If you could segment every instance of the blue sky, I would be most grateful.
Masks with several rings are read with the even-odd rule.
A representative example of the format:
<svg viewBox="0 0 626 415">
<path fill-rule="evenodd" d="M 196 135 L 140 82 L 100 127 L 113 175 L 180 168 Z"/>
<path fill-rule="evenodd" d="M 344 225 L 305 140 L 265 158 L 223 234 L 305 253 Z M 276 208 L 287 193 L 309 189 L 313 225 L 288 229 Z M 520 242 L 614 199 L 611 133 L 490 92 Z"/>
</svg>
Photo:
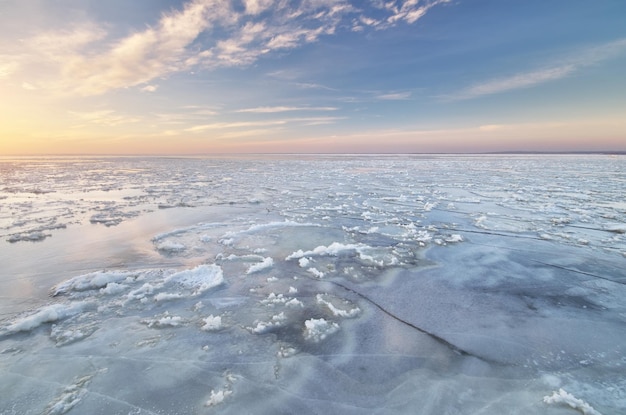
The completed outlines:
<svg viewBox="0 0 626 415">
<path fill-rule="evenodd" d="M 512 150 L 626 150 L 626 2 L 619 0 L 580 1 L 576 0 L 373 0 L 369 1 L 329 0 L 132 0 L 0 0 L 0 153 L 198 154 L 220 152 L 469 152 Z"/>
</svg>

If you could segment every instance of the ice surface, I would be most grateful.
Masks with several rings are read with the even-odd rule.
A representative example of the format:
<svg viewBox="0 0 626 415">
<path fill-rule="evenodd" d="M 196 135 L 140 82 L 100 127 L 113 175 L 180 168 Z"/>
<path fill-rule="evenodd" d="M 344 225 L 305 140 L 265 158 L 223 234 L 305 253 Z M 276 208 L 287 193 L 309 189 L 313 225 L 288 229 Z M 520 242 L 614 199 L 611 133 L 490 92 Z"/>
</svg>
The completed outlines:
<svg viewBox="0 0 626 415">
<path fill-rule="evenodd" d="M 585 413 L 620 414 L 626 412 L 626 247 L 624 189 L 626 182 L 626 158 L 607 156 L 262 156 L 238 158 L 68 158 L 0 159 L 0 236 L 1 284 L 0 314 L 0 414 L 226 414 L 259 413 L 434 414 Z"/>
</svg>

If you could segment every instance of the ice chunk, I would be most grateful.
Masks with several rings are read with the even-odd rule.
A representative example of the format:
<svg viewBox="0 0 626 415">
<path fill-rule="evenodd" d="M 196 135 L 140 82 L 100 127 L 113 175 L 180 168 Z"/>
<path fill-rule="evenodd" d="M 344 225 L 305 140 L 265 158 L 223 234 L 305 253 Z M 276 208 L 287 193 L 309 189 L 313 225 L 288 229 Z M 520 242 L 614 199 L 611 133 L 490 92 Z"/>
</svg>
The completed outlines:
<svg viewBox="0 0 626 415">
<path fill-rule="evenodd" d="M 305 251 L 299 250 L 293 253 L 286 257 L 286 260 L 297 259 L 309 256 L 336 256 L 342 253 L 346 252 L 355 251 L 366 247 L 366 245 L 360 244 L 345 244 L 337 242 L 334 242 L 328 246 L 319 246 L 309 251 Z"/>
<path fill-rule="evenodd" d="M 89 375 L 79 379 L 73 384 L 65 388 L 63 392 L 59 397 L 49 404 L 44 413 L 46 415 L 61 415 L 68 412 L 78 404 L 87 393 L 86 387 L 90 382 L 93 376 Z"/>
<path fill-rule="evenodd" d="M 53 304 L 42 308 L 33 314 L 26 317 L 19 318 L 4 329 L 10 333 L 14 333 L 22 331 L 29 331 L 34 329 L 45 323 L 55 322 L 81 313 L 88 309 L 94 308 L 96 304 L 86 301 L 69 304 Z"/>
<path fill-rule="evenodd" d="M 586 402 L 582 400 L 575 397 L 561 388 L 558 392 L 555 390 L 551 396 L 545 396 L 543 399 L 544 403 L 554 405 L 565 405 L 579 411 L 584 415 L 601 415 L 600 412 L 596 411 L 593 407 Z"/>
<path fill-rule="evenodd" d="M 53 290 L 53 294 L 54 296 L 67 293 L 71 291 L 83 291 L 102 288 L 111 283 L 118 283 L 133 275 L 131 272 L 107 271 L 101 271 L 78 276 L 73 278 L 56 286 Z"/>
<path fill-rule="evenodd" d="M 217 316 L 209 315 L 208 317 L 202 320 L 204 324 L 201 328 L 201 330 L 206 331 L 216 331 L 221 329 L 222 327 L 222 321 L 221 316 Z"/>
<path fill-rule="evenodd" d="M 222 403 L 226 398 L 232 394 L 232 391 L 228 390 L 219 390 L 216 392 L 215 390 L 211 390 L 211 394 L 209 399 L 205 404 L 205 406 L 214 406 Z"/>
<path fill-rule="evenodd" d="M 140 300 L 144 299 L 147 295 L 151 295 L 154 291 L 156 287 L 153 285 L 149 283 L 144 283 L 142 286 L 128 293 L 127 298 L 130 300 Z"/>
<path fill-rule="evenodd" d="M 352 318 L 357 316 L 361 312 L 360 308 L 355 306 L 351 307 L 352 306 L 348 301 L 336 299 L 329 296 L 328 295 L 318 294 L 316 298 L 317 303 L 326 307 L 330 310 L 332 314 L 336 317 Z M 341 303 L 341 306 L 336 306 L 335 303 Z"/>
<path fill-rule="evenodd" d="M 265 257 L 262 262 L 253 265 L 248 268 L 247 273 L 248 274 L 250 274 L 262 271 L 272 267 L 274 264 L 273 258 L 269 257 Z"/>
<path fill-rule="evenodd" d="M 317 343 L 323 340 L 328 336 L 338 331 L 340 326 L 337 323 L 328 321 L 323 318 L 318 319 L 310 319 L 305 321 L 305 326 L 304 337 L 306 340 L 310 340 Z"/>
<path fill-rule="evenodd" d="M 8 242 L 13 243 L 23 241 L 41 241 L 52 235 L 48 234 L 41 231 L 33 231 L 31 232 L 12 235 L 7 239 Z"/>
<path fill-rule="evenodd" d="M 186 297 L 182 294 L 178 293 L 168 293 L 164 292 L 158 294 L 154 296 L 154 300 L 157 302 L 169 301 L 174 300 L 180 299 Z"/>
<path fill-rule="evenodd" d="M 275 328 L 283 325 L 287 318 L 283 311 L 279 314 L 272 316 L 271 320 L 266 322 L 264 321 L 255 321 L 256 325 L 255 327 L 248 327 L 252 332 L 258 334 L 263 334 L 268 332 Z"/>
<path fill-rule="evenodd" d="M 116 295 L 124 291 L 129 288 L 129 286 L 125 284 L 121 284 L 114 282 L 109 282 L 105 287 L 100 289 L 100 293 L 107 295 Z"/>
<path fill-rule="evenodd" d="M 90 324 L 80 327 L 70 327 L 68 328 L 53 324 L 51 329 L 50 336 L 56 343 L 57 346 L 63 346 L 70 343 L 76 342 L 88 337 L 94 333 L 97 329 L 96 324 Z"/>
<path fill-rule="evenodd" d="M 204 264 L 190 270 L 186 270 L 178 272 L 169 276 L 165 280 L 166 283 L 175 283 L 185 288 L 191 289 L 194 296 L 199 295 L 212 288 L 221 285 L 224 281 L 222 268 L 214 264 Z"/>
<path fill-rule="evenodd" d="M 307 269 L 307 272 L 311 273 L 313 275 L 318 278 L 323 278 L 325 274 L 316 268 L 315 268 L 312 267 Z"/>
<path fill-rule="evenodd" d="M 178 327 L 181 326 L 186 322 L 183 318 L 179 316 L 171 315 L 167 311 L 161 315 L 155 317 L 150 319 L 144 319 L 140 322 L 144 324 L 151 328 Z"/>
<path fill-rule="evenodd" d="M 186 246 L 180 243 L 175 242 L 166 240 L 166 241 L 160 243 L 156 246 L 159 251 L 171 253 L 178 253 L 184 251 L 186 248 Z"/>
</svg>

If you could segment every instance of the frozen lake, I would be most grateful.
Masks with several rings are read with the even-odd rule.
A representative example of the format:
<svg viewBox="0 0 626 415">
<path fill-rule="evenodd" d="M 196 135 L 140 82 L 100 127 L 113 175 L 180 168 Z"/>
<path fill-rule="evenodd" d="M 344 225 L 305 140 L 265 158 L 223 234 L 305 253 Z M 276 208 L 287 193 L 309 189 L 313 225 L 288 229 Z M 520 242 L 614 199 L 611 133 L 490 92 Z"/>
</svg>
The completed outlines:
<svg viewBox="0 0 626 415">
<path fill-rule="evenodd" d="M 261 156 L 197 158 L 94 157 L 0 158 L 0 414 L 369 414 L 626 414 L 626 156 L 593 155 L 359 156 Z"/>
</svg>

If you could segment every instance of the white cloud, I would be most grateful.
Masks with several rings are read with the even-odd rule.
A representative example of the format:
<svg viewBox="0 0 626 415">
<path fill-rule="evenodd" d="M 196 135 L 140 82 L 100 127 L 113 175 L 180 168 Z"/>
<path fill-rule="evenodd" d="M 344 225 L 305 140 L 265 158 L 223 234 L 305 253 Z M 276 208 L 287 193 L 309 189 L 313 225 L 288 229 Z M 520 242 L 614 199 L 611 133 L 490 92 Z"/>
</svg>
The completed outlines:
<svg viewBox="0 0 626 415">
<path fill-rule="evenodd" d="M 378 99 L 387 100 L 406 100 L 410 98 L 411 94 L 411 92 L 401 92 L 397 93 L 393 93 L 378 95 L 377 97 Z"/>
<path fill-rule="evenodd" d="M 576 65 L 566 65 L 518 74 L 508 77 L 500 78 L 473 85 L 463 90 L 451 100 L 458 100 L 474 98 L 486 95 L 495 94 L 511 90 L 530 87 L 546 82 L 563 78 L 576 70 Z"/>
<path fill-rule="evenodd" d="M 428 1 L 421 5 L 422 1 L 418 0 L 406 0 L 399 5 L 397 1 L 393 0 L 389 1 L 378 1 L 374 2 L 374 6 L 391 14 L 382 20 L 377 20 L 361 16 L 360 21 L 368 26 L 372 26 L 378 29 L 384 29 L 403 21 L 411 25 L 424 16 L 431 8 L 441 4 L 450 2 L 450 0 L 434 0 Z"/>
<path fill-rule="evenodd" d="M 106 37 L 106 31 L 96 23 L 90 22 L 60 30 L 55 30 L 42 33 L 26 41 L 26 47 L 41 56 L 53 61 L 63 62 L 70 55 L 83 53 L 86 47 Z"/>
<path fill-rule="evenodd" d="M 69 111 L 69 114 L 75 118 L 85 123 L 107 126 L 115 126 L 123 124 L 133 123 L 141 121 L 138 117 L 130 117 L 118 114 L 113 110 L 98 110 L 96 111 Z"/>
<path fill-rule="evenodd" d="M 307 126 L 322 125 L 333 124 L 340 120 L 346 119 L 346 117 L 310 117 L 306 118 L 301 118 L 289 120 L 292 122 L 297 122 Z"/>
<path fill-rule="evenodd" d="M 245 7 L 246 13 L 255 15 L 260 13 L 266 10 L 274 4 L 274 0 L 244 0 Z"/>
<path fill-rule="evenodd" d="M 31 90 L 36 90 L 39 89 L 35 86 L 27 82 L 23 82 L 21 86 L 22 86 L 23 89 L 33 91 Z"/>
<path fill-rule="evenodd" d="M 269 121 L 247 122 L 221 122 L 209 124 L 205 124 L 193 126 L 185 129 L 184 131 L 194 133 L 209 130 L 235 129 L 238 128 L 261 127 L 268 126 L 282 125 L 287 122 L 283 120 L 277 120 L 275 121 Z"/>
<path fill-rule="evenodd" d="M 145 87 L 141 88 L 141 91 L 144 92 L 155 92 L 158 88 L 158 86 L 156 85 L 146 85 Z"/>
<path fill-rule="evenodd" d="M 338 109 L 335 107 L 295 107 L 279 106 L 274 107 L 263 107 L 251 108 L 238 110 L 235 112 L 244 113 L 275 113 L 293 111 L 334 111 Z"/>
<path fill-rule="evenodd" d="M 24 68 L 24 75 L 36 74 L 33 84 L 56 93 L 87 95 L 103 94 L 111 90 L 143 85 L 142 91 L 151 93 L 153 80 L 165 78 L 174 73 L 198 69 L 249 65 L 273 51 L 297 48 L 305 44 L 316 42 L 323 36 L 332 36 L 339 30 L 350 30 L 354 22 L 359 22 L 359 27 L 381 29 L 390 26 L 390 20 L 412 24 L 426 13 L 428 9 L 447 0 L 438 0 L 425 3 L 409 0 L 398 5 L 396 1 L 380 2 L 379 9 L 363 11 L 361 3 L 354 0 L 303 0 L 294 3 L 283 0 L 242 0 L 243 9 L 234 7 L 235 2 L 222 0 L 189 0 L 179 9 L 164 13 L 155 24 L 144 27 L 125 36 L 115 38 L 112 26 L 92 22 L 70 25 L 66 29 L 45 31 L 23 42 L 23 48 L 15 46 L 12 54 L 0 56 L 0 78 L 6 78 Z M 388 16 L 380 19 L 380 9 Z"/>
<path fill-rule="evenodd" d="M 19 63 L 10 61 L 8 62 L 2 62 L 0 61 L 0 79 L 7 78 L 17 71 L 19 67 Z M 0 59 L 1 60 L 2 56 Z"/>
<path fill-rule="evenodd" d="M 610 58 L 626 51 L 626 39 L 622 39 L 605 44 L 583 50 L 570 57 L 561 59 L 559 63 L 554 65 L 531 71 L 519 73 L 505 77 L 496 78 L 472 85 L 464 89 L 453 95 L 441 97 L 445 101 L 455 101 L 475 98 L 487 95 L 491 95 L 508 91 L 531 87 L 551 81 L 562 79 L 575 73 L 576 72 Z"/>
</svg>

